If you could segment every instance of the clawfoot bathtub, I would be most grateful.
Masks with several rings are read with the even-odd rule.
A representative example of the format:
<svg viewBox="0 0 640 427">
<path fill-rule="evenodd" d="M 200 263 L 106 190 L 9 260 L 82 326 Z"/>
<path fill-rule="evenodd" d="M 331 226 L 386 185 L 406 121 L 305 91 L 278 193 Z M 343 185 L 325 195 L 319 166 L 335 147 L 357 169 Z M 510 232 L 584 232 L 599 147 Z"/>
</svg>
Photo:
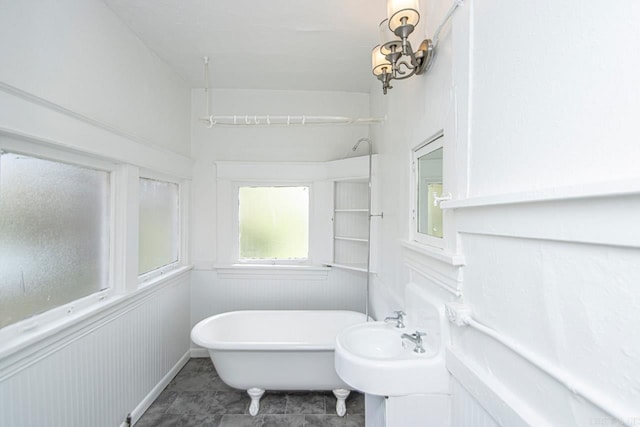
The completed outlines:
<svg viewBox="0 0 640 427">
<path fill-rule="evenodd" d="M 365 315 L 357 312 L 345 311 L 306 310 L 302 311 L 267 311 L 258 310 L 229 312 L 207 318 L 195 325 L 190 334 L 193 342 L 207 349 L 220 378 L 231 387 L 246 390 L 251 398 L 250 415 L 258 415 L 260 399 L 266 390 L 332 390 L 337 399 L 336 412 L 342 417 L 346 412 L 345 401 L 350 392 L 349 388 L 336 374 L 334 366 L 334 350 L 336 335 L 343 329 L 351 325 L 365 321 Z"/>
</svg>

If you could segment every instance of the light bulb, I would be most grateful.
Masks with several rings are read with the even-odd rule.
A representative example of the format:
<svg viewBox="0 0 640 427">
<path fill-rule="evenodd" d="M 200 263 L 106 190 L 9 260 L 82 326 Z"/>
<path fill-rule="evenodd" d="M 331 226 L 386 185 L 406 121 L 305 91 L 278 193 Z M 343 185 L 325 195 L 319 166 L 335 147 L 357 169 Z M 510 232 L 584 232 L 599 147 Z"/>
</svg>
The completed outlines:
<svg viewBox="0 0 640 427">
<path fill-rule="evenodd" d="M 387 0 L 387 8 L 388 24 L 391 31 L 395 33 L 396 29 L 401 26 L 406 25 L 416 26 L 420 19 L 419 8 L 419 4 L 418 0 Z"/>
<path fill-rule="evenodd" d="M 382 75 L 386 73 L 391 73 L 391 63 L 387 60 L 385 56 L 381 51 L 381 47 L 382 46 L 378 45 L 372 49 L 372 70 L 373 74 L 377 76 Z"/>
</svg>

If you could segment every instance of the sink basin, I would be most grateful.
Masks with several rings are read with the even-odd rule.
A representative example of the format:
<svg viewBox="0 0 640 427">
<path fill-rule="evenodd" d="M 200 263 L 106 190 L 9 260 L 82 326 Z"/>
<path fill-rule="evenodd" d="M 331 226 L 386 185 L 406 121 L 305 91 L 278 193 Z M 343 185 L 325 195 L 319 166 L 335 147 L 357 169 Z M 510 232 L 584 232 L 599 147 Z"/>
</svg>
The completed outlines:
<svg viewBox="0 0 640 427">
<path fill-rule="evenodd" d="M 441 373 L 446 373 L 443 358 L 425 343 L 426 352 L 421 354 L 413 352 L 414 344 L 410 342 L 403 343 L 401 333 L 412 333 L 411 328 L 397 329 L 393 325 L 382 322 L 369 322 L 354 325 L 341 331 L 336 338 L 335 359 L 336 372 L 349 386 L 366 393 L 385 396 L 399 396 L 418 393 L 429 393 L 441 388 L 441 380 L 448 381 Z"/>
<path fill-rule="evenodd" d="M 341 341 L 345 350 L 357 356 L 366 358 L 377 359 L 386 359 L 398 357 L 402 354 L 404 349 L 397 333 L 389 328 L 379 325 L 375 327 L 366 327 L 351 328 Z"/>
</svg>

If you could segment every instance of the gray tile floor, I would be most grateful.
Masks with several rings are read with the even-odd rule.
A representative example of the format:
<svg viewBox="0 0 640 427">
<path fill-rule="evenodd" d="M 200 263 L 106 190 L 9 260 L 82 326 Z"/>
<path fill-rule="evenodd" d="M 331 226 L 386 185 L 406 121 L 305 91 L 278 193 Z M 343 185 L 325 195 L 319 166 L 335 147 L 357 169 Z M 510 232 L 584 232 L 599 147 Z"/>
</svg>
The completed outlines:
<svg viewBox="0 0 640 427">
<path fill-rule="evenodd" d="M 209 359 L 191 359 L 149 408 L 137 423 L 135 427 L 260 427 L 360 427 L 364 426 L 364 399 L 362 394 L 352 392 L 347 401 L 347 415 L 339 418 L 335 413 L 335 398 L 331 392 L 267 392 L 262 396 L 259 415 L 255 417 L 248 414 L 250 399 L 244 390 L 233 389 L 222 382 Z"/>
</svg>

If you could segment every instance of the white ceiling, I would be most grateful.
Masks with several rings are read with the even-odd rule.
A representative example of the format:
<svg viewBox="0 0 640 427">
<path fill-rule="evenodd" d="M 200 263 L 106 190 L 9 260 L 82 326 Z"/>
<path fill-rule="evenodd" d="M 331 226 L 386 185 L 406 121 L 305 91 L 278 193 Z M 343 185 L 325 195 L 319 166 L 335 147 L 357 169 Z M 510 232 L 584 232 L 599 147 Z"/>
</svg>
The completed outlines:
<svg viewBox="0 0 640 427">
<path fill-rule="evenodd" d="M 211 87 L 223 88 L 311 90 L 324 90 L 358 92 L 368 92 L 374 78 L 370 70 L 370 51 L 377 42 L 377 24 L 386 17 L 385 0 L 128 0 L 104 0 L 109 7 L 154 51 L 172 67 L 193 87 L 203 87 L 202 56 L 210 56 Z"/>
</svg>

